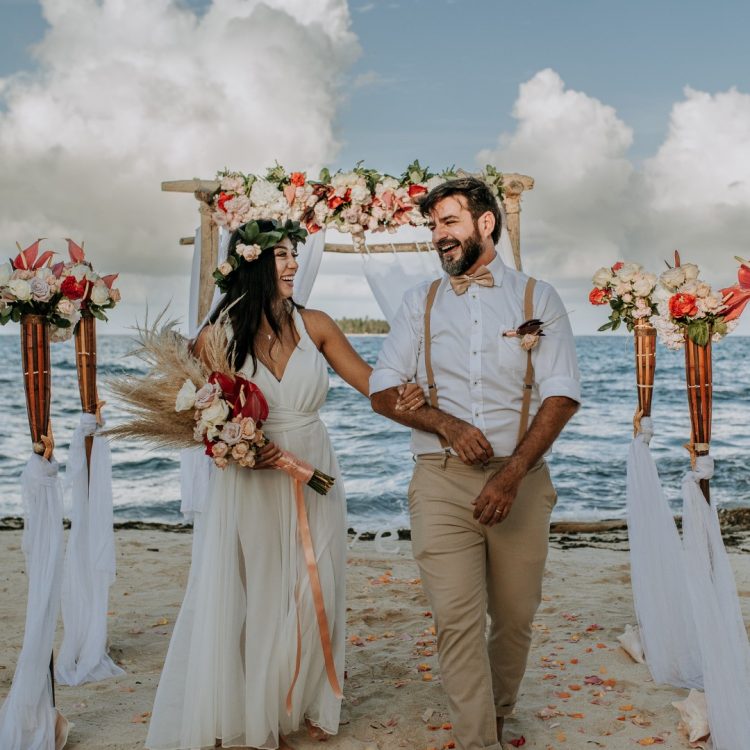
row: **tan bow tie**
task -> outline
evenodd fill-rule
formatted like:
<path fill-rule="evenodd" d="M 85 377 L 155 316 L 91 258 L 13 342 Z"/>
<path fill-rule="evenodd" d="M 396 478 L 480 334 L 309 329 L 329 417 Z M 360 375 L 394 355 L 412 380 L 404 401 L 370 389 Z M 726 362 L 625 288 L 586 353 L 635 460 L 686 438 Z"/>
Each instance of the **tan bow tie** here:
<path fill-rule="evenodd" d="M 475 274 L 462 275 L 454 277 L 450 275 L 449 280 L 456 295 L 460 295 L 464 294 L 471 284 L 474 283 L 480 286 L 490 287 L 494 285 L 494 278 L 491 271 L 486 266 L 480 266 Z"/>

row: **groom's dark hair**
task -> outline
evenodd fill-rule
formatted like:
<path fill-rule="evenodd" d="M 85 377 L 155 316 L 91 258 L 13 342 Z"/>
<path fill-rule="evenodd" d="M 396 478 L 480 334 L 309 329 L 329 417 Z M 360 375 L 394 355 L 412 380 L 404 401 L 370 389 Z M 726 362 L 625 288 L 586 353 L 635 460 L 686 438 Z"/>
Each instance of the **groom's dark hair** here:
<path fill-rule="evenodd" d="M 429 218 L 437 203 L 448 197 L 461 195 L 466 198 L 468 209 L 476 222 L 485 212 L 491 212 L 495 219 L 495 226 L 492 233 L 492 240 L 496 245 L 500 237 L 502 228 L 502 215 L 498 201 L 487 183 L 483 180 L 473 177 L 462 177 L 447 181 L 432 189 L 422 200 L 419 205 L 419 209 L 424 218 Z"/>

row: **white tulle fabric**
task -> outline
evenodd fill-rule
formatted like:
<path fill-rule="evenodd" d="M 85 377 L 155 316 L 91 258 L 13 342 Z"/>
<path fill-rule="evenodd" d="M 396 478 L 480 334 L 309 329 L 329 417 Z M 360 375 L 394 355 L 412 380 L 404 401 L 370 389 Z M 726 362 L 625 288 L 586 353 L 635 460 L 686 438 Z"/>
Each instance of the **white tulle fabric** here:
<path fill-rule="evenodd" d="M 114 542 L 111 451 L 107 440 L 95 434 L 98 428 L 95 415 L 84 413 L 71 441 L 66 472 L 66 488 L 70 491 L 72 500 L 71 527 L 65 557 L 62 586 L 62 614 L 64 626 L 64 637 L 55 665 L 55 677 L 61 684 L 78 685 L 124 674 L 123 670 L 112 661 L 107 652 L 108 603 L 109 589 L 115 578 L 115 546 Z M 90 477 L 86 459 L 85 438 L 93 434 Z"/>
<path fill-rule="evenodd" d="M 174 631 L 156 697 L 146 745 L 154 750 L 211 748 L 219 737 L 225 746 L 278 747 L 278 736 L 296 731 L 306 717 L 330 734 L 338 731 L 340 704 L 328 684 L 304 558 L 298 539 L 293 484 L 288 476 L 278 471 L 253 471 L 231 467 L 213 472 L 210 499 L 201 522 L 205 524 L 200 564 L 191 571 L 187 591 Z M 318 415 L 328 389 L 327 365 L 295 314 L 301 338 L 280 382 L 260 363 L 256 374 L 244 371 L 263 391 L 270 405 L 270 416 L 263 428 L 270 439 L 338 479 L 327 497 L 306 488 L 304 492 L 329 625 L 337 674 L 343 681 L 346 523 L 343 484 L 326 430 Z M 284 701 L 293 678 L 297 649 L 296 622 L 299 614 L 302 636 L 301 667 L 289 716 Z"/>
<path fill-rule="evenodd" d="M 58 473 L 58 464 L 34 454 L 29 458 L 22 475 L 22 494 L 25 516 L 22 546 L 25 557 L 29 584 L 24 639 L 10 691 L 0 711 L 0 747 L 4 750 L 53 750 L 55 746 L 55 732 L 56 712 L 52 704 L 52 691 L 49 668 L 60 598 L 63 541 L 62 518 L 62 494 Z"/>
<path fill-rule="evenodd" d="M 697 638 L 695 650 L 701 653 L 705 695 L 712 738 L 715 750 L 740 750 L 747 747 L 750 736 L 750 648 L 740 608 L 733 572 L 722 539 L 715 503 L 708 504 L 698 484 L 700 479 L 710 479 L 715 468 L 711 456 L 698 456 L 694 470 L 686 474 L 683 480 L 683 538 L 688 586 Z"/>
<path fill-rule="evenodd" d="M 653 431 L 652 419 L 642 418 L 640 432 L 631 443 L 627 463 L 627 490 L 626 494 L 633 597 L 646 662 L 655 682 L 690 688 L 702 688 L 702 670 L 697 638 L 687 586 L 682 543 L 664 492 L 649 446 Z"/>
<path fill-rule="evenodd" d="M 372 253 L 366 252 L 362 254 L 363 273 L 382 313 L 388 322 L 392 323 L 401 303 L 404 293 L 409 289 L 421 283 L 437 278 L 443 273 L 437 253 L 431 249 L 430 241 L 431 235 L 428 229 L 405 226 L 398 229 L 395 233 L 386 235 L 394 249 L 394 253 Z M 511 268 L 515 268 L 512 248 L 507 232 L 503 231 L 496 249 L 502 261 Z M 406 242 L 414 243 L 421 248 L 419 252 L 401 253 L 396 251 L 397 244 Z M 385 241 L 382 233 L 366 233 L 366 240 L 381 244 Z"/>

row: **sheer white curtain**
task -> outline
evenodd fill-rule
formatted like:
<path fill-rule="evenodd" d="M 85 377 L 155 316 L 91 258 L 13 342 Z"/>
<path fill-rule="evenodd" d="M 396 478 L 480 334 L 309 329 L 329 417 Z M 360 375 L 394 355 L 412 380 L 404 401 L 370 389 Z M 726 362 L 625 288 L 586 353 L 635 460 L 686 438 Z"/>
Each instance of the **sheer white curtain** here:
<path fill-rule="evenodd" d="M 25 518 L 22 547 L 26 560 L 26 569 L 29 582 L 25 630 L 22 649 L 18 659 L 11 689 L 0 711 L 0 749 L 5 750 L 52 750 L 55 746 L 55 733 L 57 714 L 52 704 L 52 688 L 49 671 L 56 623 L 59 610 L 63 551 L 62 496 L 57 463 L 32 453 L 22 474 L 22 494 Z"/>
<path fill-rule="evenodd" d="M 649 446 L 653 431 L 652 419 L 642 418 L 640 432 L 631 443 L 627 463 L 626 495 L 633 597 L 646 662 L 655 682 L 690 688 L 702 688 L 702 670 L 697 638 L 688 591 L 682 544 L 673 516 L 663 492 L 661 482 Z"/>
<path fill-rule="evenodd" d="M 65 557 L 62 587 L 62 612 L 64 627 L 64 637 L 55 665 L 55 676 L 61 684 L 78 685 L 124 674 L 123 670 L 112 661 L 107 652 L 108 607 L 109 589 L 115 578 L 115 547 L 114 542 L 111 451 L 108 440 L 96 435 L 98 428 L 95 415 L 84 413 L 71 441 L 66 472 L 66 486 L 72 497 L 71 526 Z M 94 435 L 92 446 L 90 476 L 86 458 L 85 438 Z"/>
<path fill-rule="evenodd" d="M 688 587 L 696 630 L 696 650 L 701 654 L 704 686 L 711 735 L 715 750 L 737 750 L 748 747 L 750 740 L 750 647 L 740 607 L 733 573 L 722 538 L 715 504 L 706 502 L 698 483 L 702 479 L 710 479 L 715 468 L 711 456 L 698 456 L 694 470 L 686 474 L 683 480 L 683 537 Z"/>

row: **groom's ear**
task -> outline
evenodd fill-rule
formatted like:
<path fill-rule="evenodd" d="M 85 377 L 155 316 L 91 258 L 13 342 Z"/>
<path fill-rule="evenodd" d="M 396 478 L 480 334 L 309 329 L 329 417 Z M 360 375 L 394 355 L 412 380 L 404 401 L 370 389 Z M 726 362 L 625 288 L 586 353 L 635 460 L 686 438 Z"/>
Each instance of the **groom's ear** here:
<path fill-rule="evenodd" d="M 490 211 L 486 211 L 477 219 L 477 225 L 481 238 L 484 239 L 491 237 L 495 227 L 496 222 L 494 214 Z"/>

